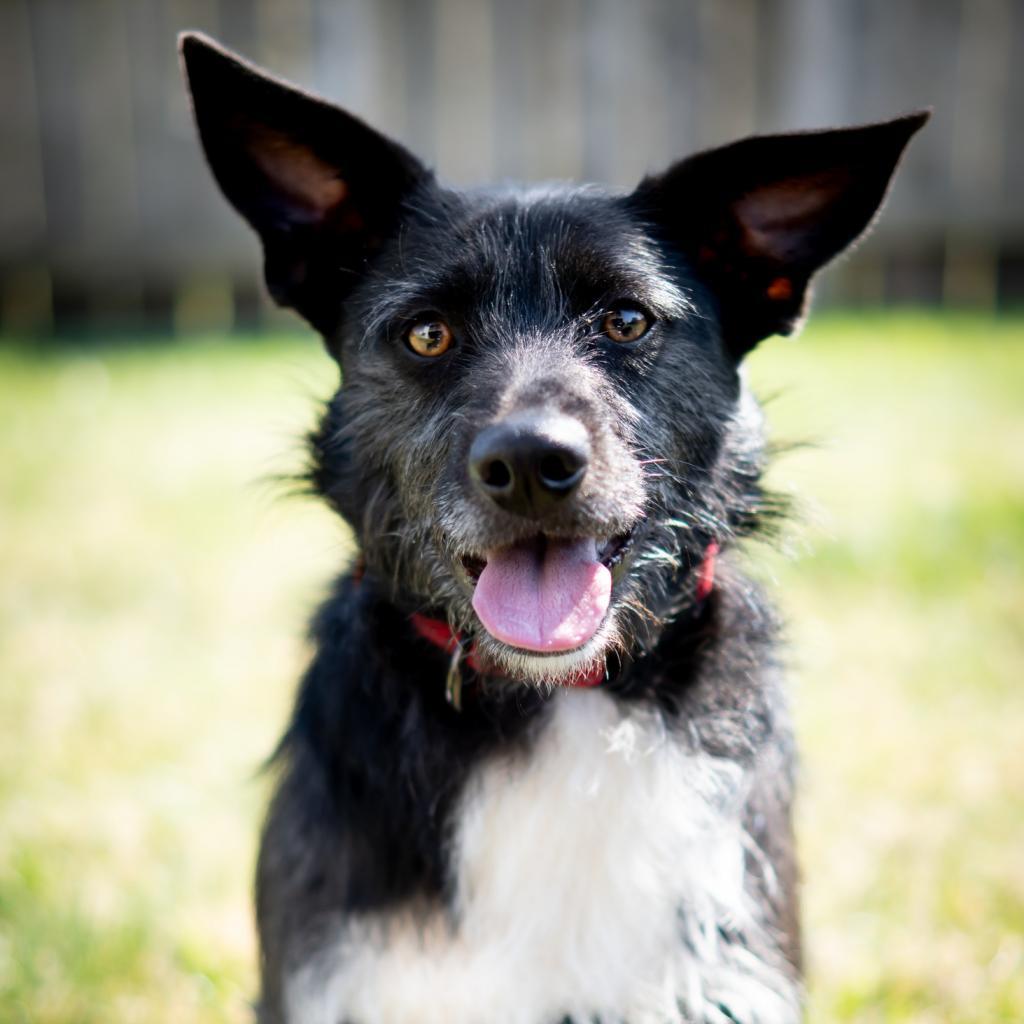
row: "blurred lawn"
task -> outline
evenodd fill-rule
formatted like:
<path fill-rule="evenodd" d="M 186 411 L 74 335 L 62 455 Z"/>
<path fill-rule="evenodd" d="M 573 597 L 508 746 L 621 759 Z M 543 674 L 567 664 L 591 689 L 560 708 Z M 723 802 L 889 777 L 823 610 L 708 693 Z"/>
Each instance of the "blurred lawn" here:
<path fill-rule="evenodd" d="M 345 533 L 327 514 L 273 479 L 301 464 L 299 436 L 334 380 L 331 366 L 311 338 L 207 340 L 30 353 L 26 346 L 0 352 L 0 1021 L 56 1024 L 246 1021 L 255 982 L 249 888 L 257 824 L 266 791 L 256 768 L 277 738 L 303 658 L 304 619 L 345 554 Z M 797 344 L 775 339 L 753 356 L 751 370 L 778 439 L 820 442 L 780 458 L 771 477 L 803 498 L 802 518 L 790 531 L 790 558 L 755 547 L 751 560 L 775 585 L 790 621 L 794 695 L 804 757 L 801 821 L 813 1021 L 1024 1021 L 1024 321 L 873 315 L 819 318 Z"/>

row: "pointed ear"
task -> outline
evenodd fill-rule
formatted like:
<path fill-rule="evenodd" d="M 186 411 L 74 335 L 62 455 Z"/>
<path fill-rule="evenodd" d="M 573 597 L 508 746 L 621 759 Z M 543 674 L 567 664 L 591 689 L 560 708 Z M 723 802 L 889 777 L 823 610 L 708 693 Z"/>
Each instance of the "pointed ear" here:
<path fill-rule="evenodd" d="M 337 328 L 342 301 L 368 260 L 396 230 L 404 198 L 431 176 L 410 153 L 343 111 L 261 72 L 200 34 L 186 33 L 178 41 L 199 132 L 210 167 L 225 196 L 259 234 L 264 245 L 266 282 L 276 302 L 295 309 L 327 337 Z"/>
<path fill-rule="evenodd" d="M 728 346 L 738 359 L 766 335 L 792 333 L 803 314 L 809 281 L 814 273 L 864 232 L 884 199 L 892 174 L 909 139 L 929 120 L 927 111 L 877 124 L 836 130 L 750 138 L 682 160 L 660 176 L 645 179 L 631 198 L 657 231 L 686 255 L 700 279 L 710 286 L 718 299 L 723 333 Z"/>

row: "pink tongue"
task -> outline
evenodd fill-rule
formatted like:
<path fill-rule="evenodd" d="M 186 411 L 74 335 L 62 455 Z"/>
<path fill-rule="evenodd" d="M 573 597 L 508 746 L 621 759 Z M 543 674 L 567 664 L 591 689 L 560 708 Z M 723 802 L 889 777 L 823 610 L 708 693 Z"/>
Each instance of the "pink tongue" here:
<path fill-rule="evenodd" d="M 545 541 L 543 555 L 536 544 L 523 544 L 490 552 L 475 589 L 473 607 L 488 632 L 499 640 L 518 648 L 544 652 L 565 651 L 581 646 L 595 634 L 605 615 L 610 601 L 611 573 L 597 558 L 595 540 L 587 539 L 575 541 Z"/>

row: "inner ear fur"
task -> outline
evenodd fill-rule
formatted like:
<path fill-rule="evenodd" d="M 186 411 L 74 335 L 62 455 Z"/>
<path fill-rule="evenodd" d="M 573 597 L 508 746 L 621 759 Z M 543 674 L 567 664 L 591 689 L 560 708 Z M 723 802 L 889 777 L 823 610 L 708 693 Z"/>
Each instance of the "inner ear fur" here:
<path fill-rule="evenodd" d="M 790 334 L 801 320 L 812 275 L 865 231 L 883 201 L 899 159 L 911 137 L 924 125 L 931 113 L 924 111 L 885 122 L 850 128 L 749 138 L 681 160 L 661 175 L 644 179 L 632 197 L 646 219 L 685 255 L 702 281 L 709 285 L 718 300 L 725 343 L 738 359 L 769 334 Z"/>
<path fill-rule="evenodd" d="M 199 33 L 182 34 L 179 45 L 200 138 L 211 170 L 226 197 L 259 234 L 264 246 L 266 281 L 272 297 L 281 305 L 294 308 L 327 337 L 336 331 L 342 300 L 372 256 L 396 229 L 404 201 L 430 174 L 412 154 L 343 110 L 266 74 Z"/>

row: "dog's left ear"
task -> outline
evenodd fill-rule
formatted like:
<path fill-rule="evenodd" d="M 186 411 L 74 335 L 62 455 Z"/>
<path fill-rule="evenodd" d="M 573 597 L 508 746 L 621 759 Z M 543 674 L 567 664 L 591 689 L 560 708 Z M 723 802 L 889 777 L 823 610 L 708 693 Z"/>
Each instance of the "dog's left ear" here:
<path fill-rule="evenodd" d="M 660 176 L 644 179 L 631 198 L 644 215 L 670 243 L 682 249 L 701 280 L 710 286 L 718 299 L 724 340 L 737 360 L 769 334 L 790 334 L 801 320 L 811 275 L 850 244 L 867 228 L 884 198 L 902 152 L 912 136 L 925 124 L 931 113 L 924 111 L 890 121 L 853 128 L 750 138 L 682 160 Z"/>
<path fill-rule="evenodd" d="M 201 140 L 212 171 L 226 197 L 258 233 L 263 243 L 266 281 L 271 294 L 279 304 L 294 308 L 329 340 L 338 323 L 344 296 L 382 245 L 397 230 L 404 202 L 419 185 L 433 177 L 410 153 L 343 110 L 272 77 L 198 33 L 184 33 L 179 43 Z"/>

